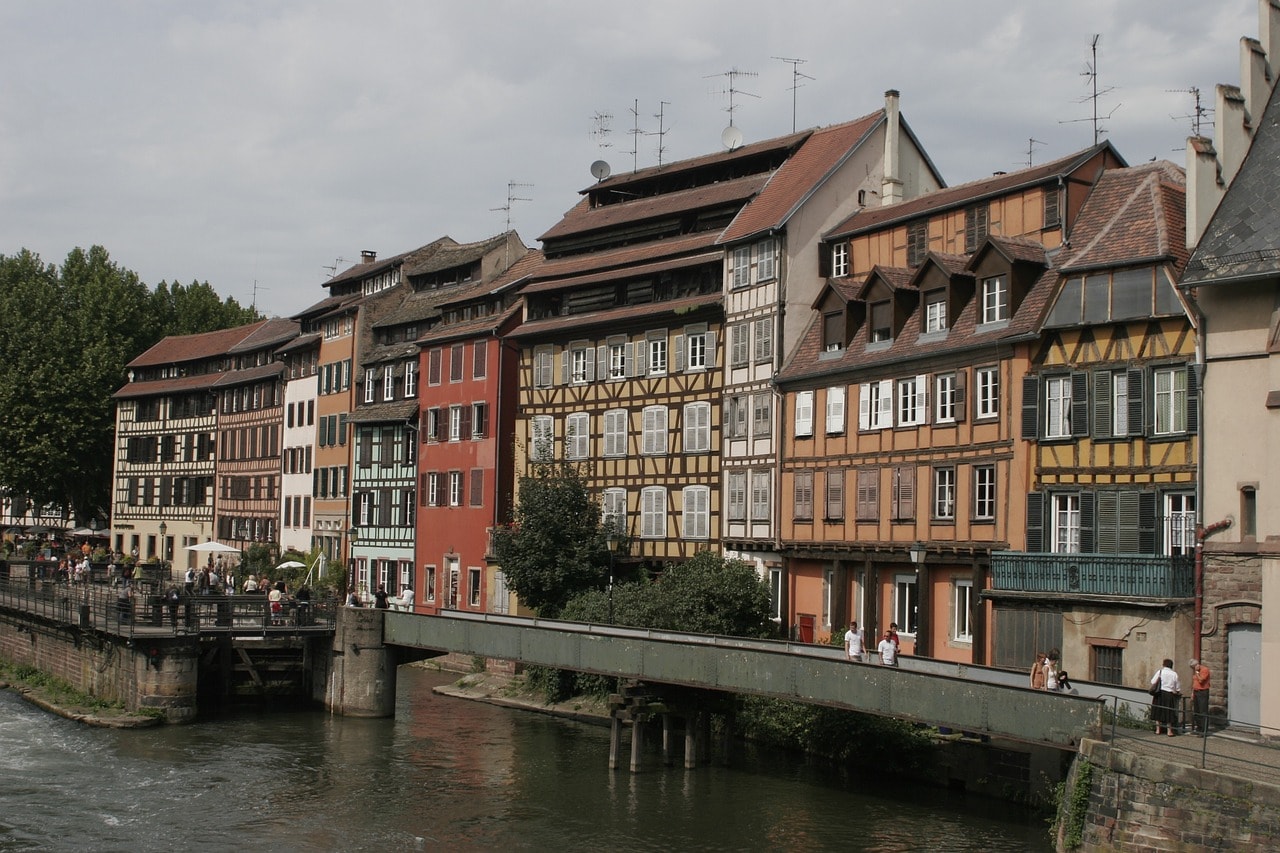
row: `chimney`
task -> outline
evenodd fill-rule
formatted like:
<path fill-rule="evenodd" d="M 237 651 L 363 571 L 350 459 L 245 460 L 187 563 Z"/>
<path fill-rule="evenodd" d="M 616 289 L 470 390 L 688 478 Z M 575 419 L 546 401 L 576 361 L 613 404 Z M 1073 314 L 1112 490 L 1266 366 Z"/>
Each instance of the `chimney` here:
<path fill-rule="evenodd" d="M 363 264 L 370 264 L 375 262 L 377 257 L 377 252 L 373 250 L 362 250 L 361 255 L 361 260 Z"/>
<path fill-rule="evenodd" d="M 886 123 L 884 149 L 884 159 L 881 198 L 882 206 L 903 200 L 903 187 L 900 178 L 899 146 L 900 138 L 899 103 L 900 93 L 892 89 L 885 92 L 885 117 Z"/>

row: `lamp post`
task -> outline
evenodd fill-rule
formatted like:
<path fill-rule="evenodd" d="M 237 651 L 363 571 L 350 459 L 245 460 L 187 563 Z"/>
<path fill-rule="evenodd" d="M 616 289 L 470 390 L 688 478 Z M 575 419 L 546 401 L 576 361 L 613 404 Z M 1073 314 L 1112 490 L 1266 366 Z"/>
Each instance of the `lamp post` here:
<path fill-rule="evenodd" d="M 608 603 L 608 620 L 611 626 L 614 622 L 614 606 L 613 597 L 615 554 L 618 546 L 621 542 L 622 538 L 616 528 L 611 527 L 606 536 L 606 542 L 609 552 L 609 571 L 607 587 Z"/>
<path fill-rule="evenodd" d="M 358 535 L 358 529 L 354 524 L 347 530 L 348 538 L 348 557 L 346 571 L 346 582 L 348 593 L 354 591 L 355 587 L 355 576 L 354 572 L 355 562 L 354 550 Z"/>
<path fill-rule="evenodd" d="M 928 615 L 929 609 L 927 605 L 927 577 L 922 577 L 922 570 L 925 562 L 926 548 L 924 543 L 917 541 L 910 547 L 909 552 L 910 559 L 915 568 L 917 596 L 915 626 L 915 654 L 919 656 L 928 656 L 927 629 Z"/>
<path fill-rule="evenodd" d="M 160 549 L 160 562 L 162 574 L 167 577 L 167 549 L 166 545 L 167 541 L 167 524 L 162 520 L 159 525 Z"/>

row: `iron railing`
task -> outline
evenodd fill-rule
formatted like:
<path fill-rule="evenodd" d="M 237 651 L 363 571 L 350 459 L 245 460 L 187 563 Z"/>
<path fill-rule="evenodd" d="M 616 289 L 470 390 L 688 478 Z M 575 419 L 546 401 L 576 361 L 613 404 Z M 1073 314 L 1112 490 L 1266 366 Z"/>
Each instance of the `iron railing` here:
<path fill-rule="evenodd" d="M 991 564 L 991 586 L 992 590 L 1048 593 L 1101 595 L 1128 598 L 1191 598 L 1194 594 L 1194 568 L 1191 556 L 1161 556 L 1084 553 L 1046 553 L 994 552 Z"/>

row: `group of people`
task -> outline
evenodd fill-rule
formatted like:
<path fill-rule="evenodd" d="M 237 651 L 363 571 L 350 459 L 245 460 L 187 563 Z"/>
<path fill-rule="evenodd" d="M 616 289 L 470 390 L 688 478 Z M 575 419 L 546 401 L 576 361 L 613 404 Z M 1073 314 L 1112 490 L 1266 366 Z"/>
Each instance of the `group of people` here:
<path fill-rule="evenodd" d="M 1036 660 L 1030 671 L 1030 684 L 1033 689 L 1065 692 L 1074 694 L 1078 692 L 1071 685 L 1069 673 L 1060 668 L 1060 651 L 1055 647 L 1047 653 L 1038 651 L 1036 655 Z"/>
<path fill-rule="evenodd" d="M 1150 680 L 1150 691 L 1152 698 L 1151 714 L 1157 736 L 1163 733 L 1170 737 L 1175 736 L 1178 725 L 1178 701 L 1181 696 L 1181 681 L 1171 659 L 1166 658 Z M 1197 659 L 1191 659 L 1188 664 L 1192 672 L 1192 696 L 1193 700 L 1192 731 L 1201 736 L 1206 736 L 1208 731 L 1208 711 L 1211 671 Z"/>
<path fill-rule="evenodd" d="M 898 624 L 894 621 L 885 632 L 876 649 L 876 653 L 881 664 L 887 666 L 897 666 L 900 646 L 900 640 L 898 632 Z M 844 642 L 847 659 L 858 662 L 864 662 L 866 651 L 863 631 L 859 627 L 857 621 L 851 621 L 849 627 L 844 636 Z"/>

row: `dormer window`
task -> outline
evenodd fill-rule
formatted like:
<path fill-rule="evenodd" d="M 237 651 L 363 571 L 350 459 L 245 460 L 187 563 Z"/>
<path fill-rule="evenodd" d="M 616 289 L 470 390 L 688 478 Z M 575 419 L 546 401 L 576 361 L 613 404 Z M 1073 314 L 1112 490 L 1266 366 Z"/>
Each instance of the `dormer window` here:
<path fill-rule="evenodd" d="M 844 349 L 845 342 L 844 337 L 844 312 L 831 312 L 823 315 L 823 352 L 838 352 Z"/>
<path fill-rule="evenodd" d="M 1009 320 L 1009 296 L 1008 279 L 1006 275 L 998 275 L 983 279 L 981 287 L 981 321 L 984 324 Z"/>
<path fill-rule="evenodd" d="M 849 273 L 848 245 L 844 242 L 833 244 L 831 248 L 832 272 L 832 277 L 846 277 Z"/>
<path fill-rule="evenodd" d="M 924 260 L 927 255 L 928 247 L 927 222 L 918 220 L 907 225 L 907 265 L 912 268 L 918 267 Z"/>
<path fill-rule="evenodd" d="M 947 311 L 946 292 L 943 288 L 929 291 L 924 294 L 924 333 L 944 332 L 947 328 Z"/>
<path fill-rule="evenodd" d="M 888 342 L 892 340 L 892 317 L 891 302 L 887 300 L 879 302 L 872 303 L 870 307 L 870 320 L 869 341 L 873 343 Z"/>

